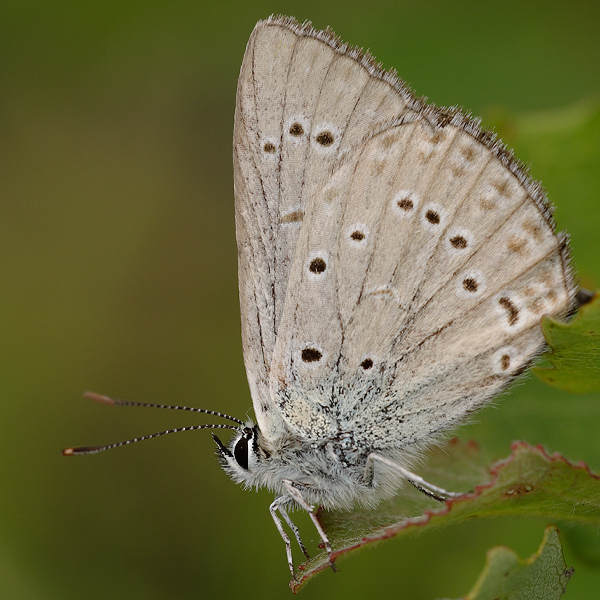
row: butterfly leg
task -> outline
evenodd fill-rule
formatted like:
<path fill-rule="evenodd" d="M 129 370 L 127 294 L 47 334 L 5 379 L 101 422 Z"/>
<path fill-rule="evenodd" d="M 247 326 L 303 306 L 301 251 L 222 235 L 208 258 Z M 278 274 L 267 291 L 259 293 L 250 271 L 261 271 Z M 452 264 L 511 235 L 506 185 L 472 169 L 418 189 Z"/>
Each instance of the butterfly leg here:
<path fill-rule="evenodd" d="M 284 505 L 289 502 L 289 496 L 280 496 L 271 503 L 269 510 L 276 526 L 285 544 L 288 563 L 292 576 L 295 580 L 295 575 L 290 538 L 284 530 L 280 519 L 277 515 L 277 510 L 279 510 L 281 514 L 287 514 L 285 511 Z"/>
<path fill-rule="evenodd" d="M 307 559 L 310 559 L 310 555 L 309 555 L 301 537 L 298 528 L 289 516 L 286 509 L 281 505 L 278 510 L 290 528 L 293 532 L 296 538 L 298 544 L 303 553 Z"/>
<path fill-rule="evenodd" d="M 444 502 L 448 499 L 458 497 L 462 495 L 461 493 L 451 492 L 428 482 L 419 476 L 406 469 L 397 463 L 382 455 L 375 453 L 369 454 L 365 468 L 365 472 L 372 474 L 373 464 L 379 462 L 393 469 L 401 475 L 420 491 L 426 495 L 440 502 Z"/>
<path fill-rule="evenodd" d="M 323 542 L 326 551 L 330 560 L 330 566 L 335 572 L 336 570 L 333 560 L 331 560 L 332 550 L 329 540 L 324 530 L 315 513 L 314 507 L 308 504 L 292 481 L 284 478 L 283 483 L 290 497 L 300 505 L 309 515 Z"/>

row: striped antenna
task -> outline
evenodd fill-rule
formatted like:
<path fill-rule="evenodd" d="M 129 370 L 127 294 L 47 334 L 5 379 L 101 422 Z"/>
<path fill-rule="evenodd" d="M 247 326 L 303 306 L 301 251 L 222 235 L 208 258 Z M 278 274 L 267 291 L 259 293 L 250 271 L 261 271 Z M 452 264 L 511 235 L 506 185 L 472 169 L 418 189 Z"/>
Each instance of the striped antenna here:
<path fill-rule="evenodd" d="M 105 445 L 95 446 L 91 446 L 71 447 L 63 449 L 62 454 L 66 456 L 93 454 L 118 447 L 173 433 L 211 428 L 212 429 L 231 429 L 239 432 L 239 427 L 223 424 L 207 424 L 205 425 L 195 425 L 172 429 L 167 430 L 123 441 Z"/>
<path fill-rule="evenodd" d="M 201 413 L 219 417 L 238 423 L 240 425 L 245 426 L 244 422 L 234 417 L 215 411 L 193 407 L 179 406 L 160 404 L 127 401 L 113 398 L 90 391 L 85 391 L 84 397 L 95 402 L 112 406 L 130 406 L 156 408 L 176 410 L 182 410 Z"/>
<path fill-rule="evenodd" d="M 92 446 L 70 447 L 63 449 L 62 454 L 67 456 L 93 454 L 153 438 L 173 433 L 205 429 L 230 429 L 235 431 L 239 431 L 240 427 L 227 424 L 203 424 L 171 429 L 119 442 L 97 446 Z M 243 421 L 231 416 L 215 411 L 191 407 L 169 405 L 126 401 L 113 398 L 93 392 L 88 391 L 83 395 L 88 399 L 103 404 L 111 406 L 132 406 L 169 409 L 174 410 L 184 410 L 206 414 L 224 418 L 234 422 L 241 426 L 246 425 Z"/>

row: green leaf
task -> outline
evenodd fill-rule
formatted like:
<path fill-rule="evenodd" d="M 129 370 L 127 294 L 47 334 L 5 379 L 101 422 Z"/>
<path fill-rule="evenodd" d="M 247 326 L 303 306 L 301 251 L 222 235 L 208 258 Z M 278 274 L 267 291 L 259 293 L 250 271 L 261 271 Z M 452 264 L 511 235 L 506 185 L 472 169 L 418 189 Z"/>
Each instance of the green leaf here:
<path fill-rule="evenodd" d="M 549 525 L 545 531 L 544 538 L 537 552 L 525 560 L 521 560 L 513 550 L 500 546 L 490 550 L 487 555 L 486 566 L 474 588 L 464 600 L 558 600 L 566 590 L 566 586 L 573 573 L 573 569 L 567 568 L 564 558 L 557 528 Z"/>
<path fill-rule="evenodd" d="M 545 368 L 537 367 L 533 369 L 534 373 L 545 382 L 562 390 L 574 393 L 584 393 L 600 391 L 600 295 L 596 294 L 590 303 L 583 305 L 578 313 L 570 323 L 564 323 L 545 316 L 542 322 L 542 328 L 547 341 L 553 351 L 546 357 L 553 367 Z"/>
<path fill-rule="evenodd" d="M 447 486 L 451 482 L 465 490 L 465 495 L 446 502 L 441 506 L 408 484 L 395 496 L 374 510 L 358 509 L 350 513 L 339 511 L 319 511 L 319 517 L 332 543 L 334 559 L 341 558 L 362 548 L 387 539 L 419 534 L 434 528 L 462 523 L 475 518 L 530 516 L 540 517 L 548 521 L 600 526 L 600 476 L 591 473 L 585 463 L 574 464 L 557 454 L 549 455 L 540 447 L 534 447 L 522 442 L 512 444 L 512 455 L 487 470 L 483 467 L 486 460 L 475 444 L 454 441 L 447 446 L 433 453 L 430 461 L 420 472 L 425 479 L 438 485 Z M 295 592 L 315 575 L 329 566 L 325 552 L 299 566 L 295 579 L 290 585 Z"/>

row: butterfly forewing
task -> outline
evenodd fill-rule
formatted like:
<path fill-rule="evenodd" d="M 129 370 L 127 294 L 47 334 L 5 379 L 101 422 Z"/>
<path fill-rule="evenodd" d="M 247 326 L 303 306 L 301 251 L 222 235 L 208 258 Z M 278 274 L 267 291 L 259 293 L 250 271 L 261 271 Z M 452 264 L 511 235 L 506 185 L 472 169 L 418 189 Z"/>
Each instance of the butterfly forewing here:
<path fill-rule="evenodd" d="M 268 385 L 271 361 L 287 292 L 289 274 L 306 208 L 328 181 L 341 156 L 349 155 L 362 140 L 395 118 L 415 112 L 419 104 L 395 75 L 380 70 L 368 56 L 344 46 L 332 34 L 317 31 L 285 18 L 272 18 L 257 25 L 248 44 L 239 79 L 234 134 L 234 161 L 241 311 L 245 362 L 258 421 L 265 436 L 275 438 L 281 424 L 276 417 L 266 417 L 265 409 L 271 401 Z"/>

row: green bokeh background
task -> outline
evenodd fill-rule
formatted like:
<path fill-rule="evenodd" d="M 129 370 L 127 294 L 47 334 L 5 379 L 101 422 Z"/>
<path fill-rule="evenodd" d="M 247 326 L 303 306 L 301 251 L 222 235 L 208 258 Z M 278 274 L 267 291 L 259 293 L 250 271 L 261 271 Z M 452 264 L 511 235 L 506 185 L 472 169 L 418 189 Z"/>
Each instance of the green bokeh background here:
<path fill-rule="evenodd" d="M 104 443 L 193 422 L 191 415 L 96 406 L 81 399 L 82 390 L 91 389 L 129 399 L 204 406 L 244 417 L 251 405 L 241 356 L 232 183 L 231 144 L 236 83 L 245 45 L 256 21 L 274 12 L 311 20 L 319 28 L 331 25 L 344 40 L 371 49 L 377 58 L 438 104 L 459 104 L 481 114 L 537 113 L 536 119 L 600 92 L 600 4 L 590 1 L 501 2 L 369 1 L 137 2 L 133 1 L 43 2 L 6 0 L 0 4 L 0 540 L 0 597 L 10 599 L 290 598 L 283 545 L 267 511 L 271 495 L 246 492 L 230 483 L 218 466 L 209 434 L 201 432 L 169 437 L 91 457 L 64 459 L 59 450 L 67 445 Z M 543 523 L 523 520 L 478 522 L 401 542 L 389 541 L 340 563 L 340 574 L 324 573 L 301 592 L 305 598 L 454 598 L 466 594 L 483 567 L 486 549 L 501 542 L 528 556 L 541 542 Z M 570 397 L 530 379 L 495 407 L 486 408 L 461 435 L 476 438 L 493 456 L 507 455 L 513 438 L 541 444 L 600 470 L 600 396 Z M 586 286 L 600 286 L 600 200 L 583 187 L 567 185 L 542 159 L 532 167 L 557 205 L 557 221 L 573 233 L 575 261 Z M 567 548 L 567 561 L 577 569 L 566 597 L 591 598 L 600 590 L 600 571 L 578 560 Z M 534 162 L 537 148 L 525 145 L 517 154 Z M 315 537 L 306 519 L 298 518 L 308 540 Z"/>

